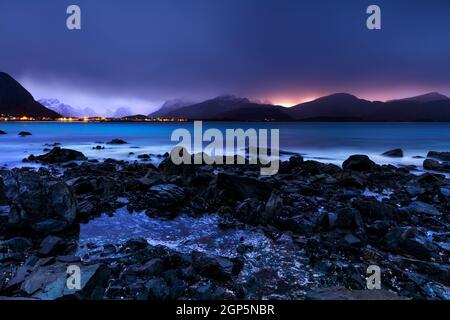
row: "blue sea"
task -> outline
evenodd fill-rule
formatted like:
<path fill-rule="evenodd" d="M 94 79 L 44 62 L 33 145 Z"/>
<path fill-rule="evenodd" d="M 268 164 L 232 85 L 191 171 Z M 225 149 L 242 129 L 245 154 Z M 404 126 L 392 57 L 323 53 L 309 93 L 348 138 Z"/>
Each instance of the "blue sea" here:
<path fill-rule="evenodd" d="M 280 129 L 280 150 L 300 153 L 306 158 L 340 165 L 350 154 L 366 154 L 377 163 L 389 163 L 399 165 L 416 165 L 420 167 L 423 161 L 416 156 L 425 157 L 428 151 L 450 151 L 450 123 L 359 123 L 267 122 L 261 123 L 239 122 L 203 122 L 204 129 L 215 128 L 222 130 L 239 128 L 274 129 Z M 102 159 L 109 158 L 135 160 L 140 153 L 161 154 L 171 150 L 178 143 L 170 141 L 173 130 L 184 128 L 193 131 L 193 123 L 74 123 L 52 122 L 4 122 L 0 124 L 0 129 L 8 133 L 0 136 L 0 165 L 10 167 L 23 165 L 21 160 L 32 154 L 42 154 L 44 148 L 49 148 L 46 144 L 60 143 L 64 147 L 81 151 L 90 158 Z M 386 158 L 380 154 L 393 148 L 403 148 L 406 157 L 399 159 Z M 108 145 L 104 143 L 118 137 L 129 143 L 125 145 Z M 33 135 L 24 137 L 17 136 L 20 131 L 28 131 Z M 93 150 L 96 145 L 105 146 L 104 150 Z"/>

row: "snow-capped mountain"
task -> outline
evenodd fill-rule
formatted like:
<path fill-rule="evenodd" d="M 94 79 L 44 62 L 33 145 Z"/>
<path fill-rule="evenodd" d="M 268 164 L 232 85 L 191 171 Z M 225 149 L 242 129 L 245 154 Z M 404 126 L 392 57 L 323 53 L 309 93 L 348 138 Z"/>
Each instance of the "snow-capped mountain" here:
<path fill-rule="evenodd" d="M 61 102 L 57 99 L 41 99 L 37 101 L 49 109 L 50 109 L 60 114 L 65 117 L 90 117 L 97 116 L 96 112 L 90 108 L 76 108 Z"/>

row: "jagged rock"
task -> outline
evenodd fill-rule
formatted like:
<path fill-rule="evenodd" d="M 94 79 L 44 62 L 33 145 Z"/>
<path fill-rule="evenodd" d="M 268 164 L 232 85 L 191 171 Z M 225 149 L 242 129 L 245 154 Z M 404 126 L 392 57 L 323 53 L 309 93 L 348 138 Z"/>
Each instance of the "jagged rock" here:
<path fill-rule="evenodd" d="M 37 161 L 43 163 L 52 164 L 59 163 L 63 163 L 71 161 L 84 161 L 88 159 L 81 152 L 69 149 L 65 149 L 58 147 L 54 147 L 51 151 L 46 154 L 38 156 L 30 155 L 28 160 L 33 161 Z"/>
<path fill-rule="evenodd" d="M 145 285 L 148 290 L 149 294 L 149 298 L 153 300 L 165 300 L 169 297 L 170 293 L 170 289 L 165 280 L 159 277 L 157 277 L 148 281 Z"/>
<path fill-rule="evenodd" d="M 372 171 L 376 168 L 376 164 L 367 156 L 365 155 L 353 155 L 343 162 L 343 168 L 344 170 L 365 171 Z"/>
<path fill-rule="evenodd" d="M 426 236 L 421 234 L 416 228 L 412 227 L 401 227 L 399 228 L 395 228 L 388 232 L 385 237 L 385 244 L 388 249 L 393 252 L 400 253 L 405 253 L 415 257 L 421 259 L 429 260 L 432 256 L 436 255 L 436 248 Z"/>
<path fill-rule="evenodd" d="M 76 200 L 72 192 L 65 183 L 57 180 L 52 180 L 33 171 L 28 171 L 14 170 L 4 174 L 5 194 L 11 203 L 11 208 L 9 214 L 9 223 L 15 225 L 32 229 L 35 227 L 40 228 L 37 224 L 50 219 L 65 223 L 67 228 L 76 220 L 77 206 Z M 44 231 L 48 228 L 41 228 Z"/>
<path fill-rule="evenodd" d="M 271 195 L 266 204 L 265 209 L 263 213 L 263 220 L 267 222 L 271 220 L 275 217 L 279 215 L 283 207 L 283 203 L 280 192 L 276 190 L 274 190 Z"/>
<path fill-rule="evenodd" d="M 403 150 L 401 149 L 392 149 L 394 150 L 390 150 L 383 153 L 382 155 L 388 157 L 400 158 L 404 156 Z"/>
<path fill-rule="evenodd" d="M 56 263 L 51 265 L 39 267 L 30 274 L 21 285 L 21 289 L 27 294 L 35 298 L 43 300 L 51 300 L 77 298 L 90 299 L 99 291 L 104 292 L 106 283 L 110 274 L 108 268 L 102 264 L 86 265 L 79 265 L 81 273 L 81 290 L 67 288 L 67 269 L 70 264 L 62 263 Z"/>
<path fill-rule="evenodd" d="M 374 199 L 361 199 L 353 202 L 353 206 L 358 209 L 361 215 L 364 220 L 368 219 L 369 220 L 381 220 L 396 221 L 398 213 L 398 209 L 394 206 L 378 201 Z"/>

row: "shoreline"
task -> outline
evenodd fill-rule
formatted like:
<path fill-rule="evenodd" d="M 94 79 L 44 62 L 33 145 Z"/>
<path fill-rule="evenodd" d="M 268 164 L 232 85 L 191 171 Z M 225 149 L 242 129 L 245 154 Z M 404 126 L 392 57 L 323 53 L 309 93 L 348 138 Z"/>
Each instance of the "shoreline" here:
<path fill-rule="evenodd" d="M 216 299 L 303 299 L 317 297 L 317 293 L 332 297 L 336 291 L 351 299 L 366 289 L 366 267 L 377 264 L 383 271 L 381 297 L 399 299 L 450 299 L 450 292 L 444 287 L 450 285 L 450 216 L 450 180 L 444 176 L 428 173 L 414 175 L 406 168 L 375 164 L 367 156 L 353 156 L 345 161 L 343 167 L 305 159 L 297 154 L 280 163 L 280 173 L 272 177 L 259 177 L 259 165 L 175 165 L 165 156 L 158 167 L 150 163 L 108 159 L 104 161 L 89 160 L 79 151 L 55 148 L 44 155 L 29 159 L 46 164 L 38 170 L 23 168 L 0 170 L 0 267 L 5 273 L 0 278 L 0 296 L 46 299 L 74 297 L 81 299 Z M 124 225 L 117 214 L 118 210 L 126 210 L 123 217 L 147 218 L 159 229 L 172 235 L 170 223 L 179 223 L 177 228 L 189 228 L 212 213 L 216 222 L 209 221 L 205 226 L 216 226 L 208 232 L 194 229 L 178 237 L 180 249 L 162 244 L 152 246 L 145 237 L 145 220 L 132 225 Z M 103 223 L 93 231 L 106 235 L 115 228 L 130 230 L 129 236 L 122 241 L 83 243 L 83 254 L 79 253 L 80 228 L 97 223 L 101 215 Z M 65 276 L 65 268 L 73 263 L 79 265 L 95 285 L 84 287 L 75 293 L 57 289 L 57 282 Z M 191 235 L 191 241 L 226 241 L 236 232 L 241 235 L 229 247 L 232 256 L 216 256 L 214 251 L 199 252 L 187 250 L 183 243 Z M 252 241 L 252 232 L 263 235 L 265 240 Z M 254 268 L 259 258 L 265 263 Z"/>

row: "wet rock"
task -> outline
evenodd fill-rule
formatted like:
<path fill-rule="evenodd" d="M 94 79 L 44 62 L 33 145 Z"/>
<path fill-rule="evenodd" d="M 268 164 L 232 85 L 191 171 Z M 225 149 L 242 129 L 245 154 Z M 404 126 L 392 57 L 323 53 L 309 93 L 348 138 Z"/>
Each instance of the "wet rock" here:
<path fill-rule="evenodd" d="M 53 255 L 60 251 L 64 246 L 64 242 L 61 238 L 53 236 L 48 236 L 41 242 L 39 251 L 37 252 L 42 256 L 48 256 Z"/>
<path fill-rule="evenodd" d="M 416 201 L 404 208 L 404 209 L 410 213 L 413 214 L 423 215 L 434 216 L 439 216 L 442 214 L 436 208 L 431 205 L 428 204 L 420 201 Z"/>
<path fill-rule="evenodd" d="M 150 280 L 145 285 L 148 290 L 150 300 L 165 300 L 169 297 L 170 293 L 170 289 L 166 282 L 163 278 L 158 277 Z"/>
<path fill-rule="evenodd" d="M 349 208 L 343 208 L 336 210 L 333 214 L 333 212 L 326 213 L 324 217 L 324 222 L 327 227 L 331 229 L 337 228 L 346 229 L 359 229 L 365 227 L 361 216 L 357 209 Z"/>
<path fill-rule="evenodd" d="M 224 173 L 218 173 L 217 184 L 218 188 L 225 190 L 229 194 L 239 199 L 243 199 L 255 197 L 259 199 L 268 199 L 271 194 L 273 189 L 273 185 L 268 182 L 263 181 L 253 178 Z"/>
<path fill-rule="evenodd" d="M 144 264 L 138 269 L 138 273 L 140 274 L 147 275 L 154 275 L 161 274 L 164 270 L 164 263 L 161 259 L 157 258 L 154 258 Z"/>
<path fill-rule="evenodd" d="M 184 190 L 176 185 L 172 184 L 160 184 L 152 186 L 149 190 L 149 193 L 154 200 L 154 206 L 158 208 L 170 208 L 182 204 L 185 199 L 185 194 Z"/>
<path fill-rule="evenodd" d="M 103 265 L 99 264 L 89 265 L 79 265 L 81 273 L 81 290 L 67 288 L 67 268 L 70 264 L 61 263 L 57 263 L 47 266 L 39 267 L 28 276 L 21 286 L 21 290 L 32 297 L 43 300 L 47 300 L 68 299 L 72 298 L 85 299 L 98 298 L 98 291 L 102 297 L 106 283 L 109 277 L 109 269 Z"/>
<path fill-rule="evenodd" d="M 139 154 L 137 158 L 140 159 L 150 159 L 151 158 L 150 155 L 146 154 L 141 154 L 140 156 Z"/>
<path fill-rule="evenodd" d="M 415 257 L 419 259 L 423 259 L 428 260 L 436 254 L 436 247 L 430 242 L 426 236 L 420 233 L 420 231 L 413 227 L 400 227 L 393 229 L 386 234 L 385 240 L 385 244 L 388 249 L 393 252 L 400 253 L 405 253 Z"/>
<path fill-rule="evenodd" d="M 367 181 L 366 177 L 362 174 L 356 171 L 345 171 L 338 175 L 339 182 L 342 186 L 347 187 L 360 189 L 364 189 L 367 185 Z"/>
<path fill-rule="evenodd" d="M 0 131 L 0 135 L 4 135 L 7 134 L 5 131 L 1 130 Z"/>
<path fill-rule="evenodd" d="M 268 221 L 272 220 L 280 214 L 283 207 L 283 203 L 280 192 L 276 190 L 274 190 L 271 195 L 266 204 L 265 209 L 263 213 L 263 219 L 264 221 Z"/>
<path fill-rule="evenodd" d="M 65 149 L 58 147 L 56 147 L 46 154 L 38 156 L 32 156 L 34 155 L 29 156 L 28 160 L 33 161 L 37 161 L 42 163 L 49 164 L 63 163 L 71 161 L 84 161 L 88 159 L 81 152 L 74 150 L 69 149 Z"/>
<path fill-rule="evenodd" d="M 11 251 L 14 252 L 23 253 L 29 250 L 33 245 L 33 244 L 29 239 L 22 237 L 16 237 L 6 241 L 2 244 L 0 244 L 0 248 L 2 246 L 6 247 L 6 249 Z"/>
<path fill-rule="evenodd" d="M 18 135 L 23 137 L 27 136 L 31 136 L 32 134 L 30 132 L 22 131 L 18 133 Z"/>
<path fill-rule="evenodd" d="M 398 213 L 398 209 L 394 206 L 383 202 L 380 202 L 374 199 L 361 199 L 353 201 L 352 205 L 360 212 L 363 219 L 372 221 L 377 220 L 381 220 L 396 221 Z"/>
<path fill-rule="evenodd" d="M 63 182 L 56 180 L 52 180 L 33 171 L 26 171 L 14 170 L 3 176 L 5 185 L 5 193 L 11 204 L 11 209 L 9 215 L 9 223 L 15 225 L 32 229 L 38 223 L 51 219 L 65 223 L 68 227 L 76 220 L 77 205 L 75 197 L 67 185 Z"/>
<path fill-rule="evenodd" d="M 403 157 L 403 150 L 401 149 L 392 149 L 394 150 L 390 150 L 383 153 L 382 155 L 388 157 L 399 158 Z"/>
<path fill-rule="evenodd" d="M 108 142 L 107 143 L 107 144 L 114 145 L 120 145 L 127 144 L 127 142 L 121 139 L 114 139 Z"/>
<path fill-rule="evenodd" d="M 441 163 L 437 161 L 430 159 L 426 159 L 425 161 L 424 159 L 423 165 L 424 169 L 438 171 L 446 172 L 450 172 L 450 164 L 446 163 Z"/>
<path fill-rule="evenodd" d="M 196 272 L 200 274 L 209 278 L 220 280 L 225 280 L 230 279 L 234 275 L 239 274 L 240 270 L 232 261 L 226 258 L 218 257 L 210 257 L 203 254 L 197 253 L 192 253 L 193 262 L 193 266 Z"/>
<path fill-rule="evenodd" d="M 433 158 L 444 161 L 450 161 L 450 152 L 444 152 L 430 151 L 429 153 L 428 151 L 427 157 L 432 158 Z"/>
<path fill-rule="evenodd" d="M 52 219 L 46 219 L 48 220 L 41 221 L 36 223 L 32 225 L 32 229 L 37 232 L 45 235 L 50 234 L 55 234 L 60 232 L 64 230 L 68 227 L 68 223 L 65 221 L 58 220 Z"/>
<path fill-rule="evenodd" d="M 343 168 L 344 170 L 365 171 L 372 171 L 376 168 L 376 164 L 365 155 L 353 155 L 343 162 Z"/>

